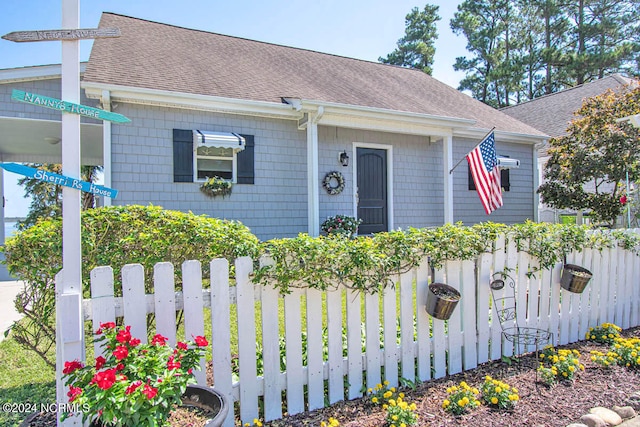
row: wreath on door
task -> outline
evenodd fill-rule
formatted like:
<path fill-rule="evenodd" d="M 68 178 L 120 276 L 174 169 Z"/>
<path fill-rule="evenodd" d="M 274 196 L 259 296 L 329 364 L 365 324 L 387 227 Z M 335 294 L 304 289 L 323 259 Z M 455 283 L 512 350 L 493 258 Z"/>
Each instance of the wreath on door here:
<path fill-rule="evenodd" d="M 345 184 L 344 176 L 339 171 L 333 171 L 326 174 L 324 178 L 322 183 L 323 187 L 329 195 L 335 195 L 339 194 L 344 190 Z"/>

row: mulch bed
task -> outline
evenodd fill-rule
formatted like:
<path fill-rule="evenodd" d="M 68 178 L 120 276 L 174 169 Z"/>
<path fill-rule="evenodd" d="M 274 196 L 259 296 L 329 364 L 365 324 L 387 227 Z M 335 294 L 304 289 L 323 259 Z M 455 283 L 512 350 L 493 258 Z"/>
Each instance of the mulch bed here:
<path fill-rule="evenodd" d="M 615 405 L 625 406 L 630 395 L 640 390 L 640 371 L 616 366 L 610 369 L 602 368 L 590 361 L 590 350 L 602 350 L 606 347 L 587 341 L 556 347 L 579 350 L 580 358 L 586 369 L 579 373 L 573 382 L 564 382 L 551 387 L 535 383 L 536 377 L 533 367 L 535 355 L 524 356 L 521 362 L 509 365 L 503 362 L 492 362 L 484 364 L 473 370 L 420 384 L 414 390 L 403 389 L 406 401 L 416 403 L 420 426 L 462 426 L 485 427 L 527 426 L 538 427 L 565 426 L 576 421 L 591 408 L 597 406 L 611 407 Z M 519 389 L 520 400 L 513 411 L 496 411 L 482 405 L 467 415 L 454 416 L 444 411 L 441 406 L 447 396 L 446 389 L 464 380 L 472 386 L 479 387 L 487 374 Z M 385 414 L 380 406 L 370 403 L 369 399 L 364 398 L 339 403 L 319 410 L 304 413 L 265 423 L 265 427 L 292 427 L 319 426 L 321 422 L 333 417 L 337 419 L 342 427 L 383 427 Z M 55 418 L 45 415 L 34 420 L 31 426 L 44 427 L 55 427 Z M 640 337 L 640 326 L 621 332 L 624 337 Z"/>
<path fill-rule="evenodd" d="M 607 347 L 586 341 L 555 347 L 575 349 L 581 353 L 580 359 L 586 369 L 579 373 L 573 382 L 562 382 L 550 388 L 540 383 L 536 386 L 534 364 L 535 354 L 524 356 L 522 362 L 509 365 L 503 362 L 492 362 L 484 364 L 473 370 L 420 384 L 414 390 L 404 389 L 405 401 L 416 403 L 420 426 L 457 426 L 494 427 L 503 426 L 562 427 L 577 421 L 591 408 L 597 406 L 611 407 L 627 405 L 627 397 L 640 390 L 640 371 L 617 367 L 605 369 L 590 361 L 590 350 L 601 350 Z M 454 416 L 444 411 L 441 406 L 447 395 L 446 389 L 463 381 L 478 388 L 487 374 L 519 389 L 520 400 L 513 411 L 497 411 L 482 405 L 471 412 L 461 416 Z M 271 427 L 290 427 L 317 426 L 330 417 L 336 418 L 343 427 L 383 427 L 385 414 L 380 406 L 370 403 L 368 399 L 357 399 L 312 412 L 300 414 L 264 424 Z M 625 337 L 640 337 L 640 328 L 634 328 L 622 332 Z"/>

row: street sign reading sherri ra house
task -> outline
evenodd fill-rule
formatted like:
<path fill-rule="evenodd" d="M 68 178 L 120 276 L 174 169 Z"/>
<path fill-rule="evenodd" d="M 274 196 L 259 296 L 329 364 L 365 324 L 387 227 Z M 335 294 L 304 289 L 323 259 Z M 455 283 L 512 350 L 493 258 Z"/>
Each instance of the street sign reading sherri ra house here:
<path fill-rule="evenodd" d="M 63 112 L 75 114 L 99 120 L 105 120 L 118 123 L 129 123 L 131 120 L 123 115 L 87 106 L 82 105 L 23 91 L 14 89 L 11 98 L 14 100 L 56 110 Z"/>
<path fill-rule="evenodd" d="M 92 183 L 47 171 L 30 167 L 15 163 L 0 163 L 0 167 L 8 171 L 53 184 L 60 185 L 76 189 L 80 191 L 88 192 L 105 197 L 116 198 L 118 190 L 113 189 Z"/>

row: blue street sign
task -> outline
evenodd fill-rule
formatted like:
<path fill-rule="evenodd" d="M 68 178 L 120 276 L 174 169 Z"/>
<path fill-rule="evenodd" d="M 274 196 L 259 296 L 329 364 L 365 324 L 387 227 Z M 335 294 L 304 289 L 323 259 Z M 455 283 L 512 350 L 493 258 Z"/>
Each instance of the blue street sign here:
<path fill-rule="evenodd" d="M 62 185 L 68 187 L 106 197 L 116 198 L 118 190 L 113 189 L 88 182 L 43 170 L 29 167 L 15 163 L 0 163 L 0 167 L 8 171 L 43 181 L 58 185 Z"/>

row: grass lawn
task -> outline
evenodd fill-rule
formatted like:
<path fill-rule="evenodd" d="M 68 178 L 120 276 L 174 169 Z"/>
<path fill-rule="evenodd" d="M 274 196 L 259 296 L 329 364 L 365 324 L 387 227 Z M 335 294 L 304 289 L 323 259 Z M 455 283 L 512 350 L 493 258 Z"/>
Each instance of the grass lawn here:
<path fill-rule="evenodd" d="M 7 427 L 18 426 L 27 415 L 40 407 L 40 404 L 50 405 L 55 403 L 55 372 L 36 354 L 22 347 L 10 336 L 0 343 L 0 426 Z M 7 412 L 5 407 L 7 403 L 12 404 L 22 404 L 31 408 L 28 412 Z M 16 407 L 7 409 L 21 409 Z"/>

